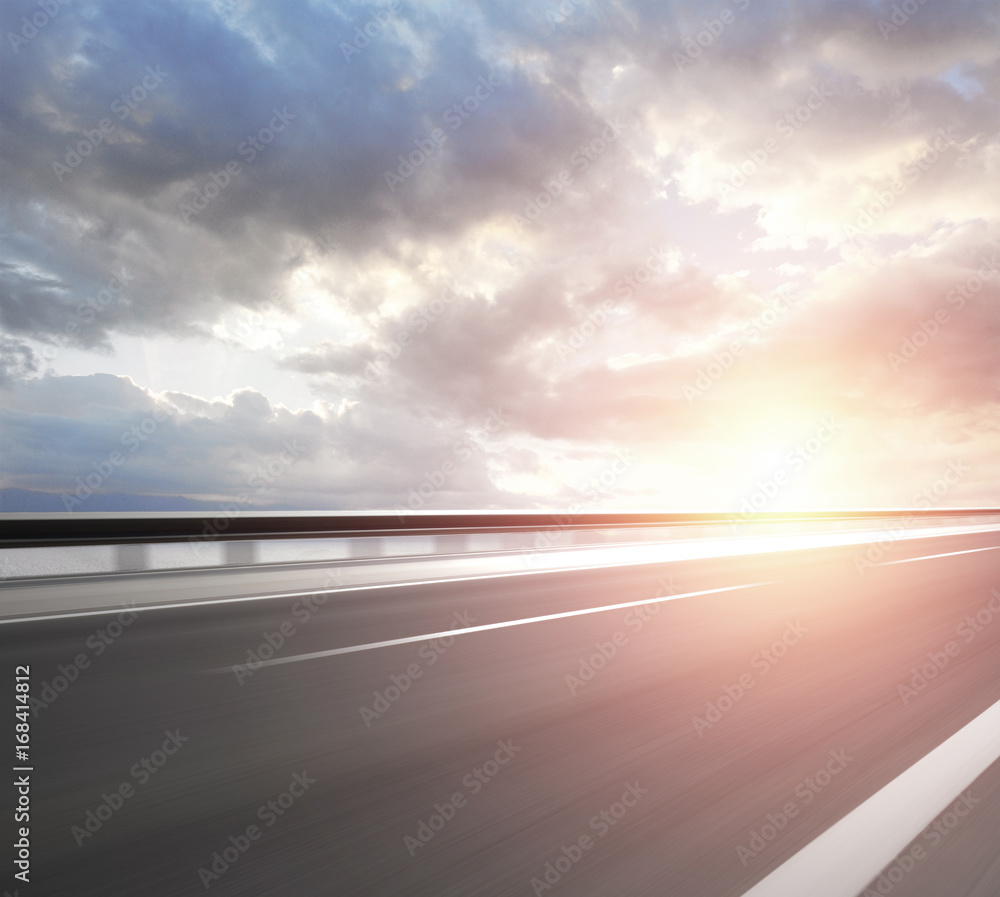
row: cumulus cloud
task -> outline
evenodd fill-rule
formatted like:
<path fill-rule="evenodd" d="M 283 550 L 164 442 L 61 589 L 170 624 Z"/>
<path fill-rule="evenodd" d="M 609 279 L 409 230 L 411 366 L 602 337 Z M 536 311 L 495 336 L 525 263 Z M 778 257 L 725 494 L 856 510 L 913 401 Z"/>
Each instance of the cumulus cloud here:
<path fill-rule="evenodd" d="M 296 507 L 460 507 L 563 506 L 579 501 L 593 475 L 629 449 L 629 470 L 592 498 L 605 506 L 731 507 L 827 414 L 844 426 L 779 500 L 776 506 L 908 504 L 944 463 L 965 458 L 973 471 L 946 500 L 995 505 L 998 474 L 1000 227 L 989 186 L 1000 173 L 1000 14 L 981 3 L 922 4 L 909 13 L 885 1 L 736 2 L 716 10 L 691 2 L 551 5 L 424 3 L 272 5 L 247 2 L 70 5 L 29 40 L 19 24 L 35 3 L 5 3 L 0 114 L 5 185 L 0 226 L 0 334 L 5 486 L 49 496 L 93 492 Z M 125 459 L 102 477 L 112 451 Z"/>

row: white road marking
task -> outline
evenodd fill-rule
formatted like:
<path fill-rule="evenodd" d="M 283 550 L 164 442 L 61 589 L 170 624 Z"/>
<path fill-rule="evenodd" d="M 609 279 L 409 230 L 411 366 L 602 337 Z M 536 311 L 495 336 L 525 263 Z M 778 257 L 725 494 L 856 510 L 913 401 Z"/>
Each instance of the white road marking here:
<path fill-rule="evenodd" d="M 857 897 L 885 867 L 992 764 L 1000 757 L 1000 706 L 997 702 L 836 823 L 742 896 L 751 897 Z"/>
<path fill-rule="evenodd" d="M 167 610 L 228 604 L 239 602 L 294 598 L 322 594 L 328 595 L 380 589 L 403 588 L 447 584 L 561 572 L 575 572 L 593 570 L 597 565 L 590 564 L 582 566 L 545 568 L 536 570 L 518 571 L 416 580 L 371 583 L 270 593 L 255 595 L 208 599 L 193 601 L 179 601 L 158 604 L 112 607 L 64 613 L 55 613 L 26 617 L 0 618 L 0 625 L 16 623 L 57 620 L 80 617 L 113 615 L 123 612 L 137 612 L 153 610 Z M 609 566 L 624 566 L 650 564 L 648 559 L 630 564 L 620 563 Z M 748 586 L 738 586 L 733 588 L 744 588 Z"/>
<path fill-rule="evenodd" d="M 326 650 L 262 661 L 261 667 L 299 662 L 351 653 L 426 641 L 441 638 L 487 631 L 545 621 L 556 620 L 680 599 L 744 589 L 772 584 L 768 582 L 753 583 L 643 599 L 635 601 L 582 609 L 463 628 L 442 631 Z M 231 667 L 218 668 L 212 672 L 231 672 Z"/>
<path fill-rule="evenodd" d="M 1000 548 L 1000 546 L 989 546 L 985 547 L 952 552 L 905 559 L 887 562 L 883 562 L 876 565 L 881 566 L 906 563 L 923 560 L 947 557 L 990 550 L 994 550 Z"/>
<path fill-rule="evenodd" d="M 901 536 L 886 530 L 716 538 L 557 549 L 544 554 L 530 550 L 506 552 L 469 558 L 459 556 L 448 558 L 449 563 L 463 567 L 492 565 L 494 572 L 469 572 L 454 576 L 388 581 L 376 581 L 351 585 L 184 601 L 182 597 L 168 602 L 142 603 L 145 595 L 132 596 L 137 603 L 127 609 L 137 612 L 166 610 L 184 607 L 206 607 L 240 602 L 301 597 L 309 595 L 392 588 L 403 588 L 561 572 L 583 571 L 603 567 L 634 566 L 870 544 L 886 539 L 898 541 L 1000 531 L 1000 524 L 955 527 L 937 527 L 909 532 Z M 0 589 L 0 625 L 115 614 L 121 611 L 121 605 L 78 609 L 81 598 L 73 593 L 74 582 L 52 586 L 66 592 L 64 597 L 31 595 L 31 581 L 25 584 L 13 583 L 8 586 L 12 594 L 29 593 L 20 600 L 32 608 L 62 603 L 47 613 L 21 616 L 4 608 L 5 589 Z M 355 573 L 386 566 L 386 559 L 376 559 L 371 565 L 356 565 L 349 568 Z M 528 571 L 513 566 L 528 558 L 538 565 Z M 432 556 L 413 563 L 416 567 L 436 562 Z M 397 560 L 388 564 L 398 570 L 403 567 Z M 225 568 L 209 571 L 225 576 Z M 241 567 L 239 572 L 246 573 L 249 568 Z"/>

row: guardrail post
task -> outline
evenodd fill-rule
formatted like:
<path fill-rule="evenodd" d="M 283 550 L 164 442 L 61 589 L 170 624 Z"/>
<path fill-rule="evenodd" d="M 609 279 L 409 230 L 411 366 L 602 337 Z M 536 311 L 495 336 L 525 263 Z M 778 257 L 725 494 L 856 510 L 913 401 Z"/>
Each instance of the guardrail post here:
<path fill-rule="evenodd" d="M 251 565 L 257 563 L 257 546 L 255 542 L 247 540 L 232 540 L 224 543 L 224 563 L 231 566 L 242 565 Z"/>
<path fill-rule="evenodd" d="M 149 568 L 148 545 L 137 543 L 119 544 L 116 549 L 117 569 L 122 572 L 142 571 Z"/>

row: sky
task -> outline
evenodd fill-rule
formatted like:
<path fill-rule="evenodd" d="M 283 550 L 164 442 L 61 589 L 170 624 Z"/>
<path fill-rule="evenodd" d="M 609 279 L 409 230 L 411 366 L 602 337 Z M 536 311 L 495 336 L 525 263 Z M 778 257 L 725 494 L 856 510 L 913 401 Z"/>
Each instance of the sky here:
<path fill-rule="evenodd" d="M 695 2 L 332 2 L 3 0 L 0 12 L 0 510 L 188 509 L 486 509 L 783 511 L 820 508 L 1000 506 L 1000 10 L 994 2 L 840 0 Z"/>

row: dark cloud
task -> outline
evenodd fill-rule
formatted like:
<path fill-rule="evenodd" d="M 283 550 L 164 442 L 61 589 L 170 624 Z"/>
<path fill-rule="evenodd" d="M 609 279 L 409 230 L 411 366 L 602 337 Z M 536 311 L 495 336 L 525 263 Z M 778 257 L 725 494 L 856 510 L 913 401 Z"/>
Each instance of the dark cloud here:
<path fill-rule="evenodd" d="M 30 377 L 40 370 L 39 359 L 30 346 L 19 340 L 0 333 L 0 387 L 11 381 L 25 379 Z"/>
<path fill-rule="evenodd" d="M 880 489 L 886 468 L 917 480 L 948 451 L 996 459 L 999 338 L 993 275 L 961 305 L 950 299 L 1000 248 L 995 202 L 984 186 L 996 179 L 1000 15 L 985 3 L 923 4 L 902 19 L 888 0 L 730 3 L 731 17 L 691 2 L 595 4 L 375 4 L 150 3 L 67 4 L 34 38 L 0 52 L 0 159 L 4 167 L 0 300 L 5 463 L 13 486 L 62 493 L 155 413 L 156 437 L 143 441 L 100 490 L 232 499 L 292 439 L 303 451 L 254 501 L 337 507 L 393 506 L 453 457 L 465 438 L 475 444 L 427 506 L 564 502 L 579 493 L 573 452 L 600 458 L 625 445 L 645 453 L 650 497 L 730 476 L 749 445 L 791 439 L 798 421 L 832 411 L 857 424 L 836 475 Z M 892 359 L 941 310 L 949 315 L 911 358 Z M 2 5 L 4 35 L 38 6 L 18 0 Z M 494 409 L 503 409 L 503 435 L 472 438 Z M 225 387 L 210 379 L 212 353 L 224 359 Z M 733 478 L 703 501 L 733 498 Z"/>

